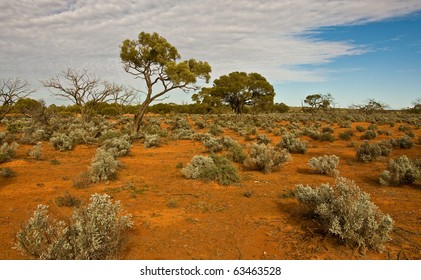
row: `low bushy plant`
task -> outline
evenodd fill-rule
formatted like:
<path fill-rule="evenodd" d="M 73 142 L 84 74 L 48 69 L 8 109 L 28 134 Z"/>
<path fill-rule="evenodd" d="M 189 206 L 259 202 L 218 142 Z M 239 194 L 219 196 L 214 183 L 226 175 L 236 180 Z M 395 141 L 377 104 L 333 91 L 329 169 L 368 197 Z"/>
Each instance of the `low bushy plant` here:
<path fill-rule="evenodd" d="M 375 160 L 382 155 L 382 149 L 379 145 L 375 143 L 371 144 L 367 141 L 364 141 L 358 148 L 356 154 L 356 158 L 358 161 L 367 162 Z"/>
<path fill-rule="evenodd" d="M 257 134 L 256 140 L 257 138 L 257 143 L 260 144 L 268 144 L 272 141 L 271 140 L 266 134 L 259 134 L 258 136 Z"/>
<path fill-rule="evenodd" d="M 73 143 L 71 138 L 65 134 L 61 133 L 54 133 L 52 137 L 50 138 L 50 142 L 54 148 L 54 149 L 62 151 L 72 150 L 73 148 Z"/>
<path fill-rule="evenodd" d="M 311 158 L 308 162 L 308 166 L 313 170 L 318 173 L 327 175 L 332 176 L 339 176 L 339 171 L 335 168 L 338 166 L 339 162 L 339 157 L 335 155 L 323 155 L 325 156 L 315 157 Z"/>
<path fill-rule="evenodd" d="M 160 136 L 156 134 L 146 134 L 144 140 L 144 147 L 146 148 L 157 147 L 159 144 L 160 140 Z"/>
<path fill-rule="evenodd" d="M 282 140 L 277 144 L 277 147 L 288 150 L 288 152 L 293 153 L 299 153 L 303 154 L 306 153 L 307 149 L 307 142 L 303 141 L 296 137 L 290 134 L 288 134 L 283 136 Z"/>
<path fill-rule="evenodd" d="M 255 143 L 252 147 L 249 152 L 249 157 L 243 163 L 249 168 L 267 173 L 271 172 L 273 168 L 281 166 L 284 163 L 290 160 L 291 157 L 289 153 L 286 149 L 278 150 L 269 145 Z"/>
<path fill-rule="evenodd" d="M 108 151 L 101 148 L 98 148 L 94 157 L 92 160 L 90 168 L 90 173 L 91 181 L 94 182 L 106 181 L 115 177 L 118 171 L 119 163 L 115 158 L 113 153 Z"/>
<path fill-rule="evenodd" d="M 388 169 L 383 171 L 380 176 L 379 182 L 383 185 L 399 185 L 410 184 L 414 183 L 418 179 L 419 179 L 421 175 L 420 168 L 415 165 L 406 155 L 404 155 L 394 160 L 390 160 L 388 165 Z"/>
<path fill-rule="evenodd" d="M 223 147 L 224 147 L 220 140 L 213 137 L 211 137 L 204 140 L 203 139 L 203 143 L 207 150 L 208 151 L 212 153 L 216 153 L 217 152 L 222 151 Z"/>
<path fill-rule="evenodd" d="M 15 142 L 11 143 L 13 144 L 8 144 L 6 141 L 0 148 L 0 163 L 6 162 L 14 157 L 15 157 L 17 149 L 19 148 L 19 145 Z"/>
<path fill-rule="evenodd" d="M 351 137 L 354 136 L 354 132 L 350 129 L 351 130 L 347 130 L 343 132 L 339 133 L 339 138 L 343 140 L 351 140 Z"/>
<path fill-rule="evenodd" d="M 35 259 L 52 260 L 98 260 L 115 258 L 121 242 L 122 237 L 122 233 L 133 225 L 130 215 L 121 216 L 121 208 L 119 200 L 113 204 L 108 194 L 93 194 L 90 199 L 90 204 L 85 207 L 74 209 L 72 217 L 69 221 L 58 221 L 50 217 L 48 210 L 48 206 L 42 205 L 38 205 L 32 216 L 17 234 L 17 240 L 15 248 Z"/>
<path fill-rule="evenodd" d="M 43 143 L 39 142 L 29 151 L 29 155 L 33 158 L 37 160 L 41 160 L 43 155 L 43 151 L 42 144 Z"/>
<path fill-rule="evenodd" d="M 413 145 L 413 141 L 411 137 L 406 135 L 398 139 L 391 139 L 390 141 L 393 147 L 397 148 L 406 149 L 410 149 Z"/>
<path fill-rule="evenodd" d="M 122 137 L 108 139 L 104 141 L 101 147 L 103 150 L 107 151 L 112 154 L 116 157 L 119 157 L 127 155 L 130 151 L 131 145 L 130 139 L 128 135 L 123 135 L 125 136 L 120 136 Z"/>
<path fill-rule="evenodd" d="M 215 155 L 207 156 L 195 155 L 189 164 L 181 170 L 184 176 L 189 179 L 199 179 L 207 181 L 216 181 L 223 185 L 228 185 L 236 183 L 240 180 L 238 173 L 235 167 L 231 165 L 230 161 L 226 158 Z"/>
<path fill-rule="evenodd" d="M 377 132 L 374 130 L 370 130 L 370 129 L 365 132 L 365 133 L 361 135 L 360 139 L 367 140 L 371 140 L 376 138 L 377 136 Z"/>
<path fill-rule="evenodd" d="M 320 135 L 320 140 L 323 141 L 328 141 L 332 142 L 336 140 L 335 139 L 334 135 L 330 132 L 325 132 Z"/>
<path fill-rule="evenodd" d="M 375 204 L 370 201 L 370 196 L 359 188 L 354 181 L 343 178 L 338 178 L 334 187 L 324 183 L 320 187 L 314 188 L 310 186 L 298 185 L 295 191 L 297 199 L 302 203 L 306 205 L 327 234 L 331 234 L 338 237 L 346 243 L 352 246 L 356 246 L 363 249 L 370 248 L 379 251 L 384 248 L 384 243 L 390 240 L 389 233 L 393 227 L 393 221 L 391 217 L 382 213 Z"/>

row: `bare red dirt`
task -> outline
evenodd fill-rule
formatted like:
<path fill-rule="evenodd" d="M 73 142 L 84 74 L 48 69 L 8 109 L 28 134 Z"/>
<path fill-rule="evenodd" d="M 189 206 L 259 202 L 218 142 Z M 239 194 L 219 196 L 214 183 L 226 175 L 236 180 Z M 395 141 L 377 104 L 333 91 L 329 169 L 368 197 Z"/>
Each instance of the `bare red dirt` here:
<path fill-rule="evenodd" d="M 388 159 L 397 157 L 404 154 L 411 158 L 421 158 L 421 144 L 416 144 L 410 149 L 394 149 L 389 157 L 369 163 L 360 163 L 355 160 L 356 148 L 351 146 L 349 141 L 337 140 L 333 142 L 316 141 L 303 137 L 310 142 L 307 154 L 293 154 L 291 162 L 269 174 L 247 170 L 237 164 L 242 180 L 238 185 L 222 186 L 216 183 L 184 179 L 178 164 L 186 166 L 195 154 L 207 154 L 202 143 L 189 140 L 169 140 L 158 147 L 147 149 L 139 141 L 133 144 L 130 155 L 120 159 L 123 164 L 116 180 L 94 184 L 84 189 L 74 189 L 72 179 L 87 169 L 98 146 L 78 145 L 73 151 L 63 152 L 56 151 L 47 143 L 43 144 L 44 158 L 39 161 L 31 159 L 26 153 L 32 146 L 21 145 L 16 158 L 0 165 L 0 167 L 9 167 L 17 173 L 13 178 L 0 178 L 0 259 L 27 259 L 13 247 L 16 233 L 22 223 L 26 222 L 38 204 L 49 205 L 52 216 L 62 219 L 71 215 L 71 209 L 57 206 L 54 200 L 67 192 L 87 203 L 92 193 L 108 193 L 116 200 L 120 200 L 124 210 L 133 216 L 134 226 L 127 233 L 122 245 L 122 250 L 117 257 L 121 259 L 421 259 L 421 186 L 416 184 L 398 187 L 381 186 L 378 181 L 379 175 L 386 168 Z M 324 236 L 316 222 L 305 217 L 306 208 L 289 195 L 297 184 L 310 184 L 316 186 L 322 183 L 334 183 L 334 178 L 312 173 L 306 163 L 311 157 L 334 153 L 340 157 L 339 171 L 341 176 L 354 180 L 363 190 L 371 195 L 371 200 L 385 213 L 390 215 L 395 222 L 391 241 L 387 243 L 385 251 L 380 253 L 368 251 L 364 254 L 346 246 L 333 236 Z M 245 141 L 234 132 L 227 129 L 225 134 L 247 144 L 253 143 Z M 264 131 L 258 131 L 268 135 L 275 145 L 281 138 Z M 404 134 L 394 127 L 393 139 Z M 389 136 L 379 136 L 374 142 L 392 138 Z M 351 139 L 359 144 L 360 132 Z M 335 126 L 335 135 L 344 130 Z M 51 164 L 55 158 L 60 164 Z M 415 129 L 416 140 L 420 133 Z M 246 191 L 250 197 L 245 196 Z"/>

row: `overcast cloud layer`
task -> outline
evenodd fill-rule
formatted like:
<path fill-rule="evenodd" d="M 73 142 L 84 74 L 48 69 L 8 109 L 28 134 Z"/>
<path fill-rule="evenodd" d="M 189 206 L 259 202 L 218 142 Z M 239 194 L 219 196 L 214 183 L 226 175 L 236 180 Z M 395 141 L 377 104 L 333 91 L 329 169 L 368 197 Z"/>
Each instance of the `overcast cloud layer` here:
<path fill-rule="evenodd" d="M 47 79 L 70 67 L 77 69 L 85 68 L 105 79 L 119 83 L 137 84 L 130 75 L 125 73 L 119 59 L 119 46 L 124 39 L 135 39 L 140 31 L 157 32 L 177 48 L 184 59 L 193 58 L 210 62 L 213 69 L 212 78 L 234 71 L 259 72 L 273 83 L 292 81 L 321 81 L 326 79 L 327 72 L 313 70 L 339 57 L 359 55 L 371 51 L 365 46 L 355 45 L 351 42 L 335 42 L 318 40 L 314 31 L 322 27 L 367 23 L 410 14 L 421 9 L 421 1 L 384 0 L 380 1 L 310 1 L 306 0 L 284 1 L 239 1 L 215 0 L 194 1 L 190 0 L 172 1 L 86 0 L 82 1 L 46 0 L 35 1 L 29 0 L 6 1 L 0 0 L 0 78 L 20 77 L 30 80 L 35 87 L 41 86 L 37 81 Z"/>

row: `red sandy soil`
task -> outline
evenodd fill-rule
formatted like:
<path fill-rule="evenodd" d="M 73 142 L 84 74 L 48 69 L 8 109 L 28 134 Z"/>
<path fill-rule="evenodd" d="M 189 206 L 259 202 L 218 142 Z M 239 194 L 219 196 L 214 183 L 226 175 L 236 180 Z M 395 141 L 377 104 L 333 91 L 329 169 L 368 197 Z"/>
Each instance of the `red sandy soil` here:
<path fill-rule="evenodd" d="M 0 165 L 14 170 L 17 175 L 12 178 L 0 178 L 0 259 L 27 259 L 12 246 L 21 224 L 27 221 L 38 204 L 49 205 L 52 217 L 63 219 L 71 215 L 71 208 L 57 206 L 54 200 L 68 192 L 87 204 L 92 193 L 108 193 L 116 200 L 120 200 L 124 211 L 132 215 L 134 225 L 125 236 L 118 259 L 331 259 L 421 259 L 421 188 L 419 184 L 396 187 L 381 186 L 378 181 L 379 175 L 386 168 L 388 159 L 397 157 L 404 154 L 411 158 L 421 158 L 421 145 L 417 143 L 410 149 L 394 149 L 389 157 L 369 163 L 360 163 L 355 160 L 356 148 L 351 146 L 349 141 L 337 140 L 333 142 L 314 141 L 306 137 L 301 138 L 309 141 L 309 148 L 306 154 L 293 154 L 291 162 L 269 174 L 247 170 L 237 164 L 242 180 L 238 185 L 222 186 L 216 183 L 185 179 L 177 165 L 181 162 L 185 167 L 194 155 L 207 154 L 202 143 L 188 140 L 169 140 L 158 147 L 147 149 L 139 141 L 133 144 L 130 155 L 119 159 L 123 164 L 116 180 L 94 184 L 84 189 L 73 188 L 72 178 L 87 170 L 98 146 L 92 145 L 79 145 L 72 151 L 60 152 L 53 149 L 47 142 L 43 143 L 44 157 L 38 161 L 30 158 L 26 152 L 33 146 L 21 144 L 16 158 Z M 332 153 L 340 157 L 339 171 L 341 176 L 354 180 L 360 188 L 371 195 L 371 199 L 383 213 L 389 214 L 395 222 L 391 241 L 386 244 L 386 249 L 381 254 L 370 250 L 364 253 L 346 246 L 335 237 L 324 235 L 316 222 L 306 217 L 306 208 L 288 195 L 298 184 L 310 184 L 316 187 L 322 183 L 334 183 L 334 178 L 312 173 L 306 164 L 310 158 Z M 224 134 L 248 145 L 252 144 L 227 128 Z M 397 124 L 394 128 L 379 126 L 379 129 L 393 130 L 393 139 L 402 136 Z M 266 131 L 258 130 L 269 136 L 275 145 L 281 138 Z M 357 132 L 351 139 L 359 144 L 361 133 Z M 345 130 L 335 125 L 335 136 Z M 392 138 L 389 136 L 379 136 L 373 142 Z M 61 163 L 57 165 L 50 164 L 54 158 Z M 369 126 L 368 124 L 354 123 L 353 128 L 357 125 Z M 251 193 L 251 197 L 244 196 L 245 191 Z M 417 135 L 416 140 L 420 134 L 419 130 L 414 130 Z"/>

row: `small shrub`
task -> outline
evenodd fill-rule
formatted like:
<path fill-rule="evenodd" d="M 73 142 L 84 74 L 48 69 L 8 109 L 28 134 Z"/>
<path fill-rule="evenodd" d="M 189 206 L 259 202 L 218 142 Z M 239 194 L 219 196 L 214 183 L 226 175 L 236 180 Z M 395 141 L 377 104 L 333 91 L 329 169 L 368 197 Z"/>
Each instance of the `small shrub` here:
<path fill-rule="evenodd" d="M 223 146 L 221 142 L 217 139 L 213 137 L 206 139 L 203 142 L 204 145 L 209 152 L 214 153 L 221 151 L 223 148 Z"/>
<path fill-rule="evenodd" d="M 167 201 L 167 206 L 170 208 L 178 208 L 179 206 L 179 201 L 176 199 L 172 198 Z"/>
<path fill-rule="evenodd" d="M 410 149 L 413 145 L 413 141 L 411 137 L 406 135 L 398 139 L 393 139 L 390 141 L 393 147 L 397 148 L 406 149 Z"/>
<path fill-rule="evenodd" d="M 377 136 L 377 132 L 374 130 L 368 130 L 363 134 L 361 135 L 360 139 L 367 140 L 375 139 Z"/>
<path fill-rule="evenodd" d="M 104 141 L 101 147 L 101 149 L 102 149 L 114 155 L 115 157 L 119 157 L 127 155 L 129 152 L 131 147 L 131 143 L 128 135 L 126 135 L 121 137 L 117 138 L 108 139 Z"/>
<path fill-rule="evenodd" d="M 356 130 L 360 132 L 363 132 L 367 130 L 362 126 L 358 125 L 357 127 L 356 125 Z"/>
<path fill-rule="evenodd" d="M 290 160 L 290 156 L 289 152 L 285 149 L 281 150 L 277 150 L 272 147 L 268 145 L 255 143 L 252 147 L 249 153 L 249 157 L 245 160 L 244 164 L 248 167 L 252 169 L 261 171 L 265 173 L 271 172 L 274 167 L 277 167 Z"/>
<path fill-rule="evenodd" d="M 323 127 L 322 129 L 322 133 L 333 133 L 334 131 L 334 129 L 330 127 Z"/>
<path fill-rule="evenodd" d="M 78 188 L 76 189 L 81 189 L 89 187 L 90 184 L 92 183 L 91 178 L 91 174 L 88 172 L 84 172 L 78 175 L 73 178 L 73 187 Z"/>
<path fill-rule="evenodd" d="M 16 174 L 12 169 L 5 167 L 0 169 L 0 176 L 5 177 L 3 178 L 8 178 L 15 177 L 16 175 Z"/>
<path fill-rule="evenodd" d="M 81 201 L 77 198 L 71 195 L 70 193 L 66 192 L 63 196 L 57 197 L 55 200 L 56 205 L 60 207 L 64 206 L 65 207 L 79 207 L 81 203 Z"/>
<path fill-rule="evenodd" d="M 388 165 L 388 169 L 383 171 L 380 176 L 379 182 L 383 185 L 398 185 L 411 184 L 415 182 L 421 176 L 420 169 L 404 155 L 394 160 L 390 160 Z"/>
<path fill-rule="evenodd" d="M 382 155 L 382 148 L 377 144 L 371 144 L 367 141 L 363 141 L 365 142 L 359 146 L 357 150 L 356 157 L 357 161 L 367 162 L 375 160 Z"/>
<path fill-rule="evenodd" d="M 354 132 L 351 130 L 347 130 L 339 134 L 339 138 L 343 140 L 351 140 L 351 137 L 354 136 Z"/>
<path fill-rule="evenodd" d="M 32 216 L 17 234 L 17 240 L 15 248 L 35 259 L 60 260 L 97 260 L 114 258 L 119 248 L 122 237 L 122 233 L 133 225 L 130 215 L 122 216 L 120 202 L 112 203 L 110 196 L 106 195 L 95 194 L 90 197 L 90 204 L 82 208 L 74 209 L 72 217 L 68 222 L 55 220 L 51 218 L 48 212 L 48 206 L 42 205 L 38 205 Z"/>
<path fill-rule="evenodd" d="M 339 157 L 335 155 L 323 155 L 325 156 L 311 158 L 308 162 L 308 166 L 312 169 L 316 171 L 318 173 L 327 175 L 332 176 L 338 176 L 339 172 L 336 168 L 339 163 Z"/>
<path fill-rule="evenodd" d="M 144 143 L 144 147 L 147 148 L 155 147 L 159 145 L 160 137 L 159 135 L 155 134 L 149 135 L 151 134 L 146 134 L 145 136 Z"/>
<path fill-rule="evenodd" d="M 257 138 L 257 143 L 260 144 L 268 144 L 272 141 L 271 140 L 266 134 L 259 134 L 258 136 L 257 134 L 256 140 Z"/>
<path fill-rule="evenodd" d="M 73 143 L 71 138 L 65 134 L 61 133 L 54 133 L 52 137 L 50 138 L 50 142 L 54 148 L 54 149 L 62 151 L 72 150 L 73 148 Z"/>
<path fill-rule="evenodd" d="M 243 150 L 243 148 L 237 142 L 236 144 L 229 147 L 228 150 L 228 158 L 234 162 L 239 163 L 243 163 L 246 159 L 247 157 Z"/>
<path fill-rule="evenodd" d="M 29 155 L 33 158 L 37 160 L 41 160 L 43 155 L 42 154 L 43 151 L 42 144 L 43 143 L 39 142 L 29 151 Z"/>
<path fill-rule="evenodd" d="M 324 184 L 317 188 L 313 188 L 309 186 L 298 185 L 295 191 L 297 199 L 302 203 L 306 205 L 322 226 L 324 231 L 329 234 L 337 236 L 351 246 L 356 246 L 363 249 L 370 248 L 381 251 L 385 242 L 390 240 L 389 233 L 393 227 L 393 221 L 391 217 L 382 213 L 375 204 L 370 201 L 369 195 L 361 190 L 353 181 L 343 178 L 338 178 L 334 187 Z"/>
<path fill-rule="evenodd" d="M 224 132 L 224 129 L 220 126 L 216 124 L 212 125 L 211 125 L 208 132 L 213 135 L 215 136 L 220 135 Z"/>
<path fill-rule="evenodd" d="M 97 148 L 96 154 L 92 160 L 90 168 L 90 173 L 91 181 L 94 182 L 106 181 L 115 177 L 118 170 L 119 164 L 112 153 L 105 150 L 101 148 Z"/>
<path fill-rule="evenodd" d="M 321 134 L 320 139 L 322 141 L 328 141 L 332 142 L 335 141 L 335 138 L 333 134 L 329 132 L 325 132 Z"/>
<path fill-rule="evenodd" d="M 19 148 L 19 145 L 15 142 L 9 145 L 6 141 L 0 148 L 0 163 L 6 162 L 14 157 L 15 157 L 17 149 Z"/>
<path fill-rule="evenodd" d="M 192 160 L 186 167 L 182 169 L 182 172 L 185 177 L 189 179 L 199 179 L 207 181 L 216 181 L 223 185 L 228 185 L 239 182 L 239 178 L 238 173 L 235 167 L 231 165 L 230 161 L 224 157 L 220 157 L 216 155 L 212 155 L 208 157 L 199 155 L 195 155 Z"/>
<path fill-rule="evenodd" d="M 342 128 L 352 128 L 352 122 L 348 120 L 346 121 L 342 121 L 338 123 L 339 127 Z"/>
<path fill-rule="evenodd" d="M 60 163 L 61 162 L 56 159 L 53 159 L 50 161 L 51 165 L 59 165 Z"/>
<path fill-rule="evenodd" d="M 288 134 L 283 136 L 282 140 L 276 146 L 282 149 L 286 149 L 291 153 L 299 153 L 303 154 L 306 153 L 307 149 L 307 142 L 303 141 L 296 137 L 290 134 Z"/>

